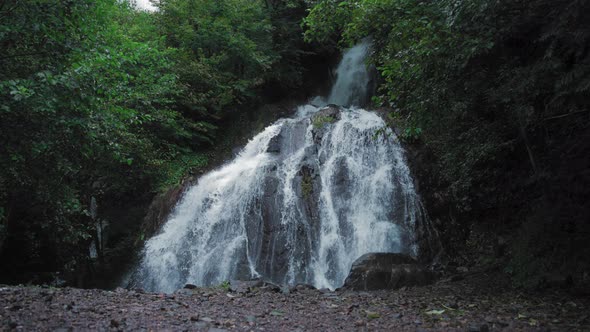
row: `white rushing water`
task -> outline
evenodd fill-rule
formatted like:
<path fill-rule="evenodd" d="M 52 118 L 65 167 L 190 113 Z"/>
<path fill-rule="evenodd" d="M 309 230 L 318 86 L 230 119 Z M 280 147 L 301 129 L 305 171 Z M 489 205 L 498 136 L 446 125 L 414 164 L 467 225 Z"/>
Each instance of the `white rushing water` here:
<path fill-rule="evenodd" d="M 369 43 L 365 41 L 348 50 L 344 55 L 336 71 L 337 79 L 332 89 L 328 98 L 328 102 L 334 104 L 343 106 L 362 105 L 367 95 L 367 90 L 370 77 L 365 62 L 366 57 L 370 47 Z"/>
<path fill-rule="evenodd" d="M 422 215 L 403 151 L 395 135 L 376 114 L 354 107 L 339 110 L 335 107 L 323 108 L 306 105 L 300 107 L 293 118 L 279 120 L 254 137 L 232 162 L 203 176 L 183 196 L 159 234 L 148 240 L 133 279 L 136 286 L 153 291 L 172 292 L 187 283 L 199 285 L 215 285 L 227 280 L 261 277 L 279 284 L 309 283 L 319 288 L 336 288 L 342 285 L 354 260 L 367 252 L 396 252 L 417 253 L 413 236 L 414 225 Z M 328 101 L 332 103 L 355 103 L 359 86 L 368 82 L 368 75 L 357 75 L 363 71 L 367 44 L 346 52 L 338 72 L 338 81 Z"/>

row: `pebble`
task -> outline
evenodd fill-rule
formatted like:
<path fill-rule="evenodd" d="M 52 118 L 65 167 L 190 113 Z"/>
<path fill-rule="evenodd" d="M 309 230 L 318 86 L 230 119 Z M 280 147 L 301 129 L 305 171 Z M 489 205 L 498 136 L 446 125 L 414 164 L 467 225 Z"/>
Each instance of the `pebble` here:
<path fill-rule="evenodd" d="M 470 324 L 468 330 L 470 332 L 488 332 L 489 330 L 489 328 L 487 324 Z"/>

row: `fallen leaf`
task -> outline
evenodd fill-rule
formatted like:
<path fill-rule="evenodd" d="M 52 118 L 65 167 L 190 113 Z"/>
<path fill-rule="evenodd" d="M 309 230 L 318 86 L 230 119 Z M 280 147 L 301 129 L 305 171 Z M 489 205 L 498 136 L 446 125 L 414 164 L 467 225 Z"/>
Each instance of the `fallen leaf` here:
<path fill-rule="evenodd" d="M 380 314 L 376 312 L 366 311 L 367 318 L 372 319 L 380 318 Z"/>
<path fill-rule="evenodd" d="M 444 310 L 431 310 L 426 312 L 426 314 L 431 315 L 439 315 L 443 314 L 446 310 L 442 309 Z"/>
<path fill-rule="evenodd" d="M 449 307 L 443 304 L 442 306 L 447 309 L 452 311 L 456 310 L 456 309 Z"/>
<path fill-rule="evenodd" d="M 283 312 L 276 310 L 274 310 L 270 312 L 270 315 L 275 316 L 283 316 L 284 314 Z"/>

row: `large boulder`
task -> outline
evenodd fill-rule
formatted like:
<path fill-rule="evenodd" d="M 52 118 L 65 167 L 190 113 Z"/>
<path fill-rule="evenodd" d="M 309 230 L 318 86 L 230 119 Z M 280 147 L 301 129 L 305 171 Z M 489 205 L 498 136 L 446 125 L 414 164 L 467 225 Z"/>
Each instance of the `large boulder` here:
<path fill-rule="evenodd" d="M 326 134 L 328 125 L 336 122 L 341 119 L 341 109 L 339 106 L 330 104 L 317 112 L 311 116 L 311 122 L 313 126 L 312 131 L 312 136 L 315 143 L 318 147 L 320 145 L 323 137 Z"/>
<path fill-rule="evenodd" d="M 277 154 L 281 152 L 281 147 L 283 138 L 282 133 L 283 132 L 279 132 L 279 134 L 278 134 L 272 138 L 269 142 L 266 152 L 271 153 L 275 153 Z"/>
<path fill-rule="evenodd" d="M 434 275 L 425 268 L 420 265 L 411 257 L 405 254 L 391 253 L 370 253 L 362 256 L 355 261 L 352 266 L 351 271 L 345 281 L 343 288 L 349 290 L 359 291 L 378 290 L 393 290 L 408 286 L 419 286 L 431 283 L 434 279 Z"/>
<path fill-rule="evenodd" d="M 324 118 L 328 117 L 332 119 L 332 121 L 335 121 L 340 120 L 341 116 L 340 111 L 341 113 L 341 109 L 339 105 L 330 104 L 322 108 L 317 112 L 313 114 L 311 118 L 312 120 L 313 121 L 319 118 Z"/>

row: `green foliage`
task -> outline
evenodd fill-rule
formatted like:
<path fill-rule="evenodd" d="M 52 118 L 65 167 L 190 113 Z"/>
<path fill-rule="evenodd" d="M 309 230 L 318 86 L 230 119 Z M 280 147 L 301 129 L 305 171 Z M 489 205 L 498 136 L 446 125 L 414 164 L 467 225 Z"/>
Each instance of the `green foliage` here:
<path fill-rule="evenodd" d="M 15 268 L 37 269 L 46 264 L 44 269 L 55 270 L 68 266 L 75 270 L 84 266 L 88 244 L 95 232 L 87 209 L 91 197 L 97 197 L 100 202 L 114 201 L 136 190 L 152 191 L 158 188 L 158 183 L 166 183 L 181 170 L 203 165 L 203 160 L 179 163 L 192 150 L 204 142 L 210 143 L 214 126 L 186 118 L 173 108 L 185 89 L 173 71 L 178 50 L 166 48 L 157 34 L 150 39 L 137 33 L 143 29 L 132 26 L 153 24 L 144 13 L 135 12 L 129 4 L 113 1 L 97 2 L 62 2 L 51 5 L 44 1 L 18 2 L 2 7 L 11 13 L 3 13 L 0 29 L 5 52 L 1 59 L 4 70 L 0 74 L 0 168 L 0 206 L 11 212 L 1 221 L 8 234 L 6 246 L 16 245 L 25 236 L 23 256 L 14 255 L 19 262 Z"/>
<path fill-rule="evenodd" d="M 313 184 L 312 179 L 310 175 L 306 173 L 304 173 L 302 177 L 301 188 L 303 195 L 304 199 L 308 199 L 311 198 L 311 195 L 313 191 Z"/>
<path fill-rule="evenodd" d="M 218 287 L 223 290 L 225 291 L 229 291 L 231 285 L 229 281 L 225 281 L 221 283 Z"/>
<path fill-rule="evenodd" d="M 312 123 L 313 127 L 316 128 L 320 128 L 327 124 L 329 124 L 335 122 L 335 118 L 331 116 L 317 116 L 313 118 Z"/>
<path fill-rule="evenodd" d="M 272 36 L 272 26 L 262 1 L 242 0 L 224 0 L 220 1 L 200 0 L 168 0 L 159 2 L 158 24 L 166 38 L 166 44 L 182 50 L 177 69 L 182 82 L 187 85 L 187 93 L 184 99 L 187 114 L 191 112 L 206 112 L 219 113 L 237 102 L 241 104 L 254 97 L 253 90 L 264 82 L 277 58 L 273 51 Z"/>
<path fill-rule="evenodd" d="M 268 78 L 266 86 L 270 86 L 274 88 L 280 87 L 286 90 L 290 90 L 302 87 L 305 70 L 303 63 L 305 57 L 311 55 L 311 52 L 305 50 L 307 47 L 303 40 L 303 30 L 301 26 L 301 20 L 306 14 L 307 6 L 305 0 L 267 0 L 266 5 L 272 27 L 272 34 L 273 52 L 276 56 L 271 68 L 269 69 L 272 76 Z"/>
<path fill-rule="evenodd" d="M 161 192 L 173 186 L 179 185 L 186 176 L 194 172 L 195 170 L 202 169 L 208 165 L 208 157 L 200 152 L 195 154 L 183 154 L 161 166 L 162 171 L 165 174 L 158 184 Z"/>
<path fill-rule="evenodd" d="M 310 10 L 308 16 L 304 19 L 302 24 L 306 28 L 305 35 L 305 40 L 309 42 L 312 41 L 325 42 L 332 38 L 340 33 L 346 24 L 350 22 L 355 9 L 359 9 L 359 1 L 349 1 L 323 0 L 316 3 Z"/>

